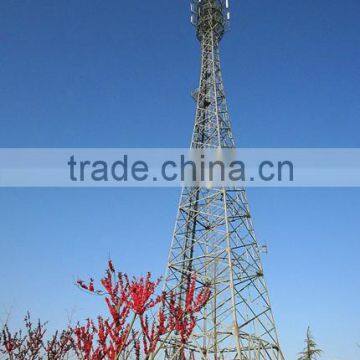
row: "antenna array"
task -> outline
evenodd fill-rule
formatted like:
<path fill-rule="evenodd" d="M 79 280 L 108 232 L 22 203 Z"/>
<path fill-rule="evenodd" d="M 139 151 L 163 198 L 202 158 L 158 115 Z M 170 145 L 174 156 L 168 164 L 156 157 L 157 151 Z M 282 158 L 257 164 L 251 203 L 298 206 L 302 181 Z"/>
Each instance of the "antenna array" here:
<path fill-rule="evenodd" d="M 230 18 L 230 7 L 229 0 L 190 0 L 191 19 L 191 23 L 197 28 L 198 28 L 202 15 L 201 13 L 205 8 L 210 6 L 218 11 L 221 18 L 221 22 L 225 30 L 227 29 L 229 24 Z"/>

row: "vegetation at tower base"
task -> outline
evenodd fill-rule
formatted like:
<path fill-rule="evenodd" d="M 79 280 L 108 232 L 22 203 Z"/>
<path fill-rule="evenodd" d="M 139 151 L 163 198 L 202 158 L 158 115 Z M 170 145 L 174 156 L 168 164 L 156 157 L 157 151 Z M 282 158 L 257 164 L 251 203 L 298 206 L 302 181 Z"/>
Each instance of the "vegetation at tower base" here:
<path fill-rule="evenodd" d="M 207 302 L 211 294 L 208 287 L 196 288 L 196 275 L 192 275 L 184 303 L 180 301 L 176 292 L 162 292 L 156 294 L 160 280 L 152 280 L 150 272 L 145 277 L 131 278 L 115 269 L 110 260 L 106 272 L 100 282 L 101 287 L 97 289 L 92 278 L 86 283 L 79 279 L 77 283 L 78 287 L 90 294 L 102 297 L 105 302 L 108 316 L 99 316 L 87 319 L 84 323 L 80 323 L 61 332 L 56 332 L 53 336 L 47 337 L 46 324 L 39 322 L 35 325 L 31 322 L 29 314 L 25 319 L 25 330 L 11 332 L 8 325 L 4 325 L 0 335 L 0 359 L 15 360 L 62 360 L 71 359 L 94 360 L 151 360 L 164 357 L 164 345 L 172 333 L 176 332 L 180 337 L 183 345 L 176 355 L 176 360 L 192 359 L 192 353 L 186 350 L 186 344 L 195 327 L 197 314 Z"/>
<path fill-rule="evenodd" d="M 322 350 L 318 348 L 316 343 L 311 333 L 310 328 L 308 326 L 305 342 L 306 345 L 304 349 L 299 355 L 298 360 L 312 360 L 316 359 L 321 355 L 322 351 Z"/>

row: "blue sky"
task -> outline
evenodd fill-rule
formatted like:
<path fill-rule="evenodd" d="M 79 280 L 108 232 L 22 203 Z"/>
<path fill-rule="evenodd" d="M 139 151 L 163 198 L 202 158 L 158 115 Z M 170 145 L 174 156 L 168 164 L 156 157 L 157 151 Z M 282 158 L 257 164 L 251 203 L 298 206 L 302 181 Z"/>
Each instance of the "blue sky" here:
<path fill-rule="evenodd" d="M 2 0 L 0 4 L 0 147 L 187 147 L 190 141 L 194 115 L 194 104 L 189 92 L 198 84 L 199 47 L 189 22 L 189 6 L 187 1 L 154 1 L 92 0 L 48 1 Z M 231 29 L 222 42 L 223 72 L 237 145 L 244 147 L 360 147 L 360 20 L 360 2 L 356 0 L 280 1 L 270 0 L 263 2 L 233 0 Z M 152 272 L 162 274 L 165 266 L 180 189 L 0 189 L 0 317 L 9 311 L 14 325 L 29 308 L 38 317 L 49 320 L 52 328 L 63 326 L 69 313 L 74 312 L 74 318 L 81 319 L 102 308 L 95 298 L 87 298 L 73 286 L 74 279 L 101 273 L 109 254 L 122 269 L 131 273 Z M 307 324 L 311 326 L 327 360 L 357 360 L 360 352 L 356 345 L 360 340 L 359 223 L 360 189 L 248 189 L 249 199 L 259 240 L 268 244 L 270 251 L 264 260 L 274 311 L 283 348 L 288 359 L 293 359 L 302 348 Z"/>

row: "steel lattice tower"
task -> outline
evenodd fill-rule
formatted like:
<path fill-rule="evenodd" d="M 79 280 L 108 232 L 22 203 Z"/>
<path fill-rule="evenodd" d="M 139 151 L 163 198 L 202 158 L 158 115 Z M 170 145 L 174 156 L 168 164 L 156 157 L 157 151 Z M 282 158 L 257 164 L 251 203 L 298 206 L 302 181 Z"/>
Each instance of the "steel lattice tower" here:
<path fill-rule="evenodd" d="M 182 193 L 165 278 L 165 289 L 182 293 L 186 291 L 191 273 L 196 273 L 199 286 L 210 283 L 212 294 L 211 299 L 201 313 L 191 340 L 187 345 L 187 349 L 195 359 L 284 360 L 280 348 L 260 257 L 260 248 L 255 236 L 252 221 L 244 188 L 221 188 L 185 187 Z M 228 0 L 192 0 L 192 22 L 196 26 L 197 36 L 201 44 L 201 72 L 199 88 L 194 94 L 197 103 L 195 123 L 191 148 L 235 148 L 228 112 L 220 66 L 219 43 L 225 32 L 229 18 Z M 177 359 L 176 352 L 179 343 L 176 336 L 167 342 L 166 359 Z"/>

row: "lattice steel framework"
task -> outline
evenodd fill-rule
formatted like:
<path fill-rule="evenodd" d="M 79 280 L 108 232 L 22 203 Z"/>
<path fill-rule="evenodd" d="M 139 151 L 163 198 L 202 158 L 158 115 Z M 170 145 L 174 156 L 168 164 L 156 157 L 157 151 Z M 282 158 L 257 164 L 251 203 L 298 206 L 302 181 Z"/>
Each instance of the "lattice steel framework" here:
<path fill-rule="evenodd" d="M 260 257 L 260 248 L 256 239 L 244 188 L 221 188 L 185 187 L 182 192 L 165 279 L 165 289 L 184 293 L 188 285 L 190 275 L 195 272 L 199 285 L 210 284 L 212 292 L 211 299 L 201 313 L 191 340 L 186 346 L 194 359 L 284 360 L 280 348 Z M 192 5 L 192 21 L 196 28 L 202 54 L 200 85 L 194 96 L 197 102 L 195 123 L 191 148 L 235 148 L 228 112 L 220 66 L 219 43 L 224 34 L 229 17 L 227 0 L 193 0 Z M 165 359 L 179 359 L 176 354 L 180 344 L 175 336 L 167 342 Z"/>

